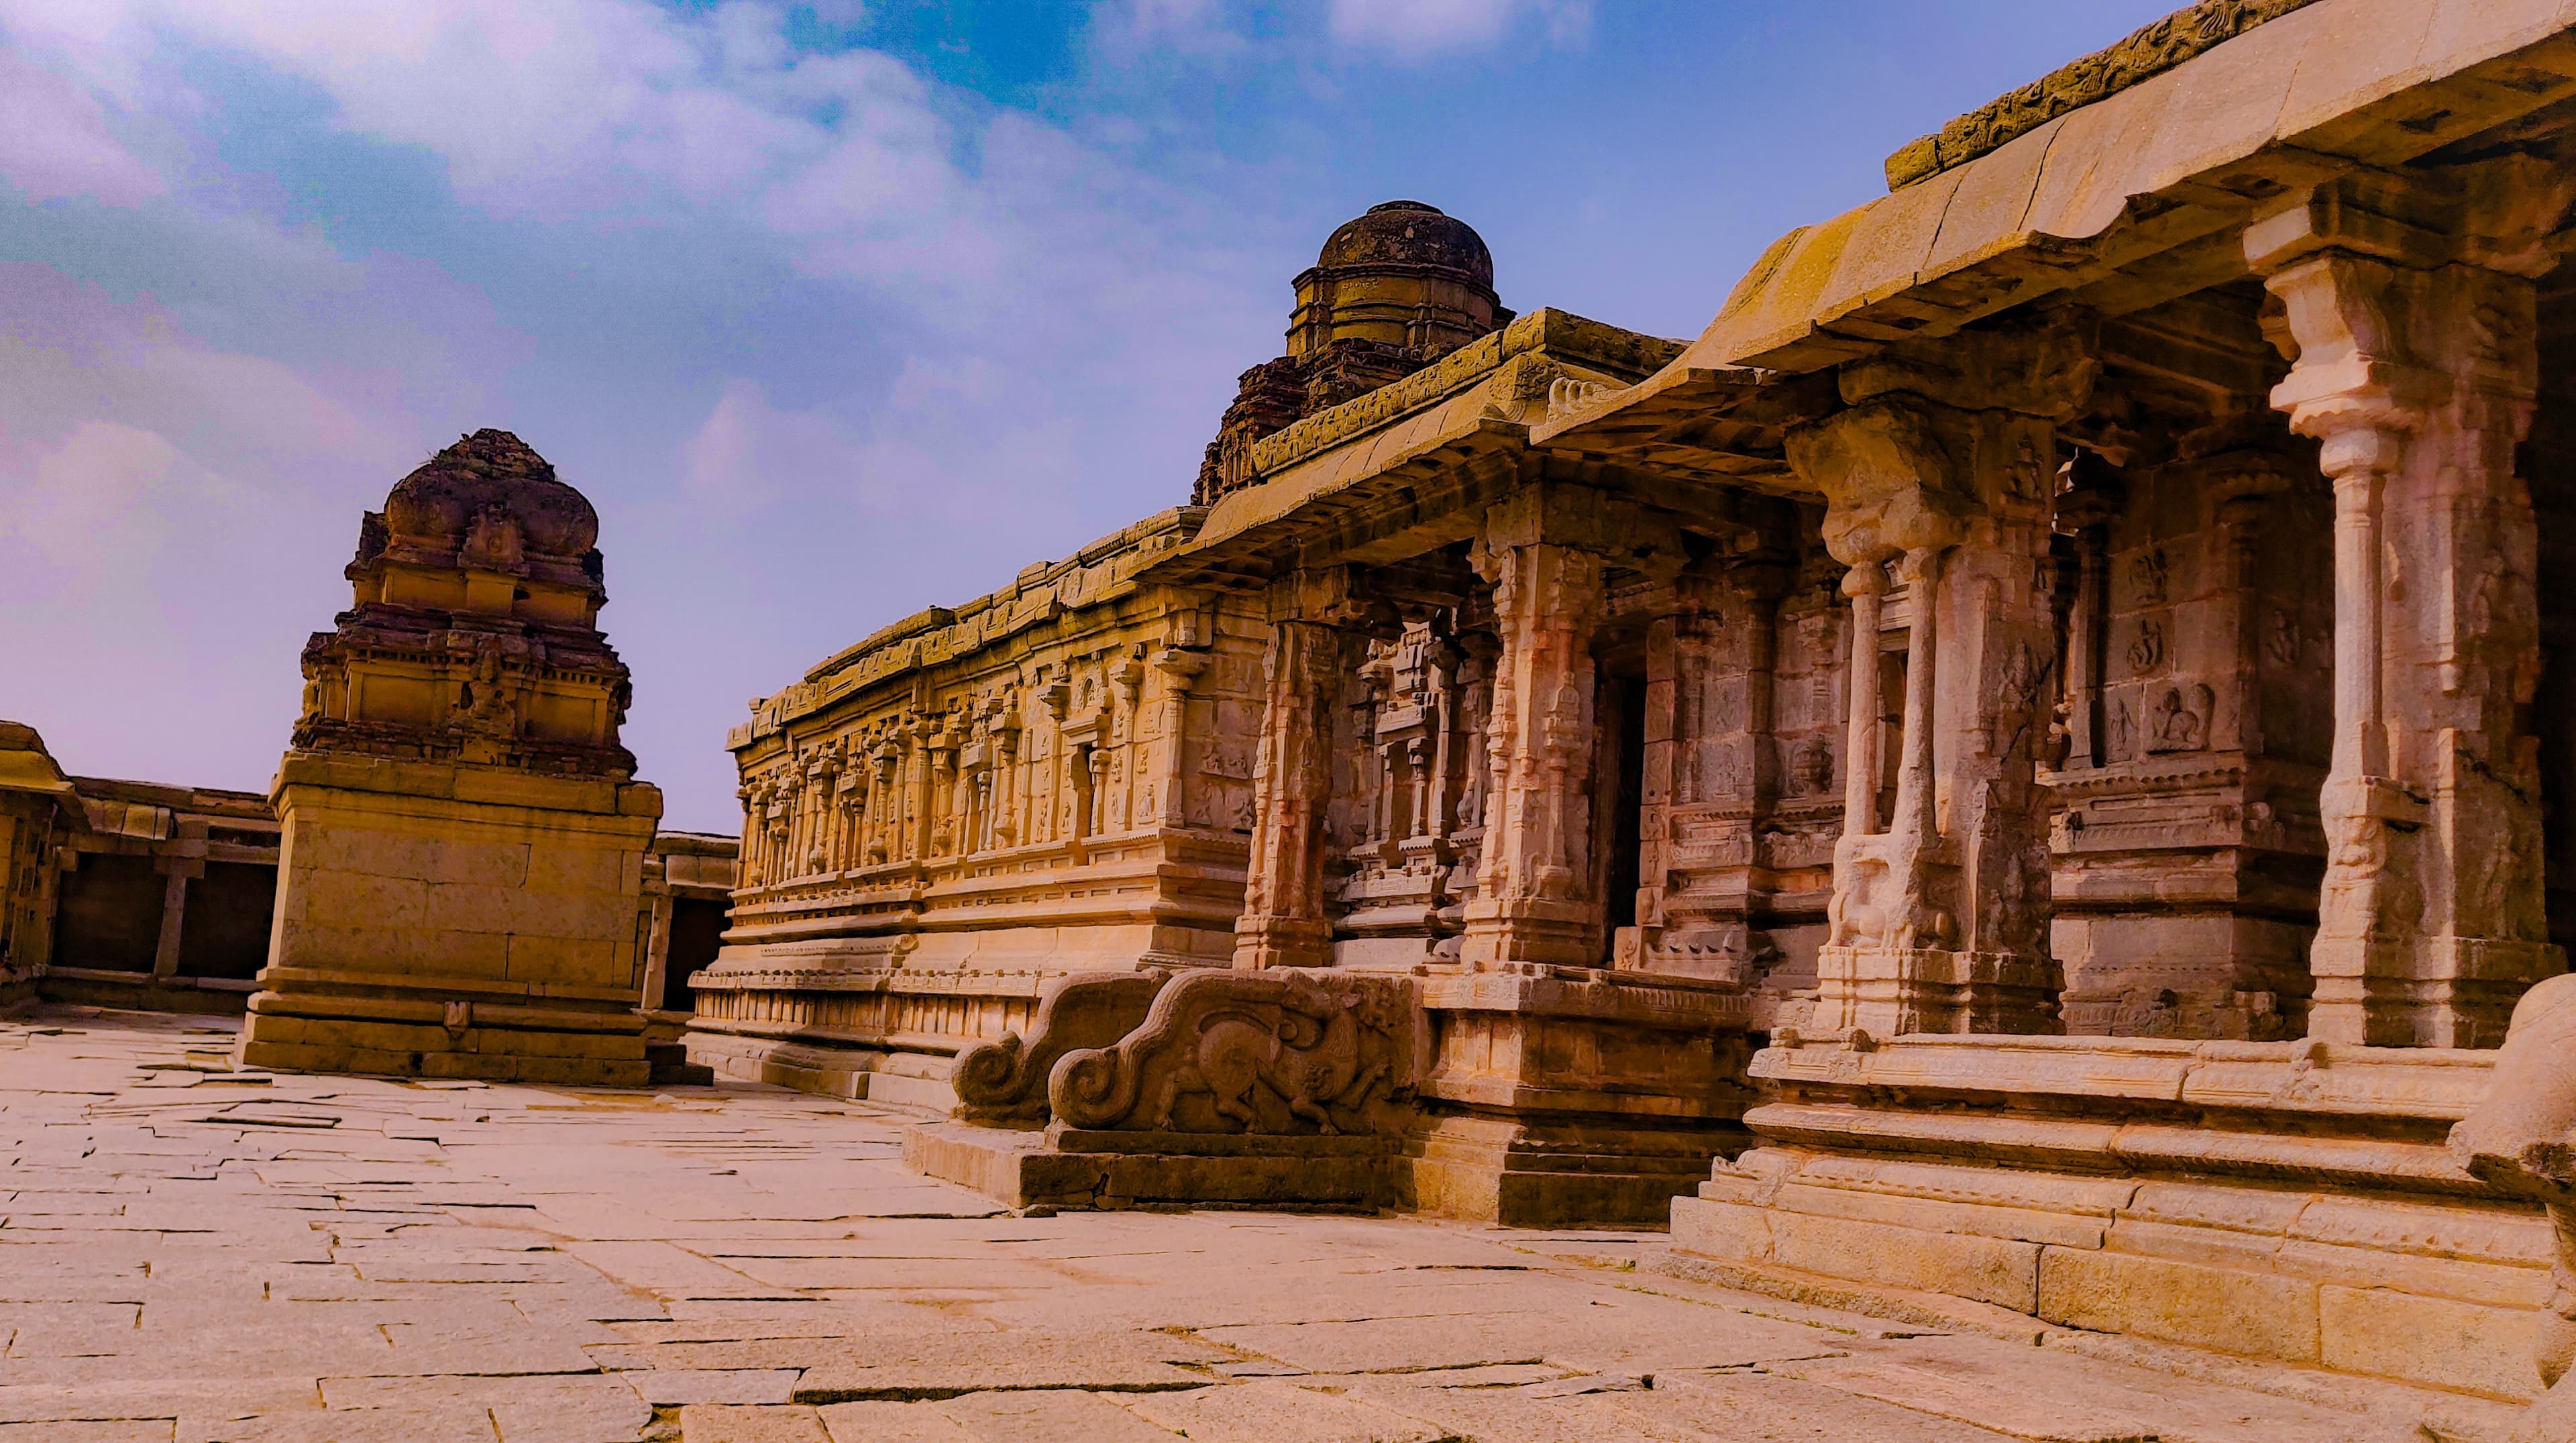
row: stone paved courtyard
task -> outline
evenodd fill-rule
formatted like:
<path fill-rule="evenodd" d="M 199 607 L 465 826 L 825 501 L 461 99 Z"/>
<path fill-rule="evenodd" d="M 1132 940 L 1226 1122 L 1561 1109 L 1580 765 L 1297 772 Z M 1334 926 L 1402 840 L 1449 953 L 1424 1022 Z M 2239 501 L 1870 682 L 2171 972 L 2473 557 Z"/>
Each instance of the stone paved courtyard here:
<path fill-rule="evenodd" d="M 55 1008 L 0 1023 L 0 1439 L 440 1443 L 683 1438 L 689 1443 L 889 1443 L 893 1440 L 1497 1440 L 1843 1439 L 2314 1440 L 2382 1436 L 2332 1387 L 2297 1398 L 2082 1355 L 2073 1336 L 1933 1331 L 1665 1277 L 1635 1266 L 1651 1234 L 1499 1232 L 1404 1219 L 1213 1212 L 1015 1217 L 901 1168 L 897 1114 L 784 1091 L 743 1088 L 616 1092 L 232 1072 L 223 1021 Z"/>

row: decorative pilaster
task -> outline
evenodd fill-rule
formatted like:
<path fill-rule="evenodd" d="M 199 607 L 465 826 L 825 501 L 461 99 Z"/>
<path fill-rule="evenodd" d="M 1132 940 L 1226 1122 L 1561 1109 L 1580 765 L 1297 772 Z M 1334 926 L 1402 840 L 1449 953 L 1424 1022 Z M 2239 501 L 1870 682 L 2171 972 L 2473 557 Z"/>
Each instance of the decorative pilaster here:
<path fill-rule="evenodd" d="M 1190 689 L 1209 666 L 1212 656 L 1198 636 L 1194 613 L 1184 613 L 1185 620 L 1153 654 L 1152 667 L 1163 676 L 1158 721 L 1160 749 L 1156 824 L 1167 829 L 1188 826 L 1186 789 L 1186 723 Z"/>
<path fill-rule="evenodd" d="M 2545 942 L 2538 754 L 2527 716 L 2539 673 L 2536 525 L 2526 484 L 2514 472 L 2514 448 L 2528 427 L 2538 381 L 2533 286 L 2527 278 L 2548 263 L 2531 239 L 2564 211 L 2566 178 L 2525 175 L 2509 164 L 2468 178 L 2452 211 L 2400 220 L 2387 213 L 2411 198 L 2357 193 L 2305 197 L 2248 228 L 2247 257 L 2283 304 L 2297 357 L 2272 399 L 2298 433 L 2316 438 L 2335 497 L 2335 735 L 2321 809 L 2330 850 L 2310 968 L 2316 981 L 2308 1035 L 2320 1040 L 2381 1045 L 2500 1046 L 2515 1001 L 2532 982 L 2564 969 L 2563 953 Z"/>

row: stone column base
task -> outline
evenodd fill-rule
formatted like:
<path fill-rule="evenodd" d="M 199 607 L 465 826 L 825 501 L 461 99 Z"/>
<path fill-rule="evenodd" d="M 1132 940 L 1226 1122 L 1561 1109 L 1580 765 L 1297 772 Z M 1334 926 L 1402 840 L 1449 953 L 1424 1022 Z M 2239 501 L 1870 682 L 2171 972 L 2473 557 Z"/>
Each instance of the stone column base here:
<path fill-rule="evenodd" d="M 1882 949 L 1829 946 L 1818 949 L 1819 1000 L 1813 1024 L 1821 1032 L 1840 1032 L 1856 1028 L 1881 1038 L 1920 1033 L 2055 1034 L 2064 1030 L 2057 1011 L 2061 972 L 2054 959 L 1924 948 Z"/>
<path fill-rule="evenodd" d="M 274 790 L 282 828 L 280 896 L 269 961 L 251 998 L 237 1054 L 245 1066 L 589 1085 L 646 1084 L 645 1017 L 639 1012 L 641 863 L 661 808 L 658 790 L 645 784 L 538 775 L 504 768 L 290 752 Z"/>
<path fill-rule="evenodd" d="M 1597 968 L 1604 956 L 1599 907 L 1587 903 L 1528 898 L 1489 901 L 1472 899 L 1465 909 L 1461 956 L 1468 964 L 1523 963 Z"/>
<path fill-rule="evenodd" d="M 1248 915 L 1238 920 L 1233 966 L 1247 970 L 1277 967 L 1328 967 L 1334 961 L 1330 924 L 1322 920 Z"/>
<path fill-rule="evenodd" d="M 2315 983 L 2307 1035 L 2312 1040 L 2355 1045 L 2490 1048 L 2502 1046 L 2515 1003 L 2533 983 L 2566 970 L 2565 951 L 2551 944 L 2513 940 L 2444 936 L 2411 938 L 2319 937 L 2309 954 Z"/>
<path fill-rule="evenodd" d="M 1441 1216 L 1508 1226 L 1599 1225 L 1653 1227 L 1664 1224 L 1675 1201 L 1704 1182 L 1713 1159 L 1740 1151 L 1751 1139 L 1735 1122 L 1710 1120 L 1668 1127 L 1637 1126 L 1629 1119 L 1524 1120 L 1453 1113 L 1428 1118 L 1405 1139 L 1395 1178 L 1399 1207 Z"/>

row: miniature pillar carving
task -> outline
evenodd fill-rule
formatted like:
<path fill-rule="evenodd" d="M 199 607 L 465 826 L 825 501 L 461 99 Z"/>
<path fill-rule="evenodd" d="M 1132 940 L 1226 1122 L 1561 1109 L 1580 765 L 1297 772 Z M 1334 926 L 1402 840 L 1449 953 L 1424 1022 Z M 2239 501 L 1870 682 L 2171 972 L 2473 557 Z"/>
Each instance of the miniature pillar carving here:
<path fill-rule="evenodd" d="M 1161 750 L 1157 824 L 1170 829 L 1188 826 L 1185 791 L 1185 728 L 1189 690 L 1210 664 L 1210 652 L 1189 647 L 1195 639 L 1195 633 L 1157 649 L 1152 665 L 1164 675 L 1160 722 Z"/>
<path fill-rule="evenodd" d="M 2537 530 L 2528 490 L 2512 464 L 2536 397 L 2538 368 L 2531 263 L 2498 246 L 2473 186 L 2468 211 L 2443 227 L 2488 264 L 2366 251 L 2335 231 L 2353 207 L 2297 204 L 2248 229 L 2247 256 L 2283 305 L 2297 357 L 2272 399 L 2298 433 L 2318 439 L 2335 506 L 2335 747 L 2320 806 L 2330 849 L 2310 967 L 2316 981 L 2308 1035 L 2321 1040 L 2379 1045 L 2500 1046 L 2516 999 L 2532 982 L 2564 969 L 2563 955 L 2545 942 L 2537 745 L 2526 716 L 2538 679 Z"/>

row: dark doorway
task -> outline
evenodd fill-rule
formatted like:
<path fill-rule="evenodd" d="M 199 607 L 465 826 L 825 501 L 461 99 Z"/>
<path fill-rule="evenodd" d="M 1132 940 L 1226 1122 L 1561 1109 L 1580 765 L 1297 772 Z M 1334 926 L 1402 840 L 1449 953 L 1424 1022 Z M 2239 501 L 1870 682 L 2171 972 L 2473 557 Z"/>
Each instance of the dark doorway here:
<path fill-rule="evenodd" d="M 1610 807 L 1605 897 L 1608 937 L 1614 946 L 1617 930 L 1637 925 L 1637 896 L 1641 878 L 1640 865 L 1647 683 L 1643 675 L 1607 677 L 1606 686 L 1614 698 L 1612 770 L 1608 786 L 1596 789 L 1596 800 Z"/>
<path fill-rule="evenodd" d="M 689 976 L 715 961 L 728 920 L 729 904 L 718 899 L 674 898 L 661 995 L 654 1005 L 668 1011 L 694 1011 L 694 996 L 687 983 Z"/>
<path fill-rule="evenodd" d="M 155 964 L 168 879 L 148 856 L 84 852 L 75 869 L 62 877 L 52 966 L 149 973 Z"/>
<path fill-rule="evenodd" d="M 178 974 L 191 977 L 249 980 L 264 966 L 269 947 L 277 885 L 277 867 L 258 863 L 207 862 L 204 875 L 188 882 L 182 919 Z"/>

